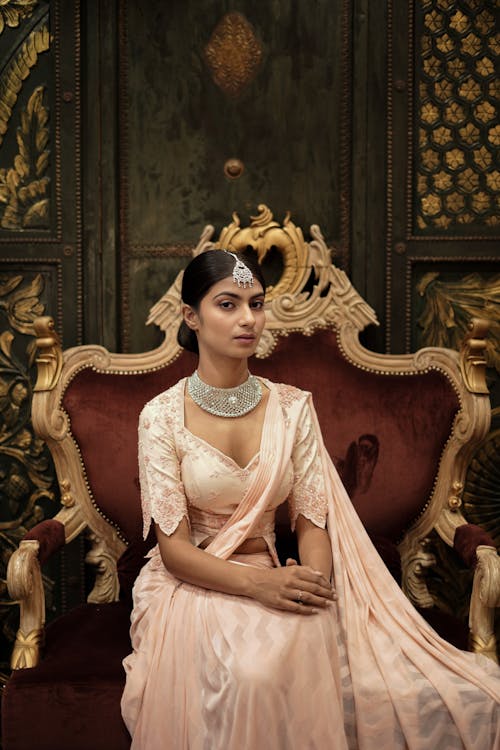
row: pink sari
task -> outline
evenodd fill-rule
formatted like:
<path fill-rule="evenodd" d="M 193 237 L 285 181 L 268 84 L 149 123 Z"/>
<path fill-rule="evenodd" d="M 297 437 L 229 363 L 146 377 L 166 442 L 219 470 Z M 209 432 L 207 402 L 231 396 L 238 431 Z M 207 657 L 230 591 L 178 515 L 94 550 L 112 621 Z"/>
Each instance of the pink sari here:
<path fill-rule="evenodd" d="M 262 436 L 259 465 L 240 503 L 207 549 L 207 553 L 239 563 L 272 566 L 270 555 L 234 555 L 234 551 L 252 534 L 281 484 L 293 448 L 294 438 L 305 409 L 309 410 L 322 465 L 321 486 L 327 489 L 328 529 L 332 547 L 334 578 L 339 599 L 336 605 L 309 618 L 269 609 L 248 598 L 231 596 L 181 583 L 167 572 L 157 554 L 143 569 L 135 585 L 131 633 L 134 652 L 124 661 L 127 683 L 122 701 L 123 717 L 133 737 L 132 748 L 136 750 L 244 750 L 263 748 L 271 750 L 379 750 L 460 750 L 492 750 L 500 748 L 500 670 L 490 661 L 459 651 L 438 637 L 405 598 L 373 547 L 325 450 L 310 395 L 293 389 L 294 396 L 284 404 L 276 386 L 266 381 L 271 391 Z"/>

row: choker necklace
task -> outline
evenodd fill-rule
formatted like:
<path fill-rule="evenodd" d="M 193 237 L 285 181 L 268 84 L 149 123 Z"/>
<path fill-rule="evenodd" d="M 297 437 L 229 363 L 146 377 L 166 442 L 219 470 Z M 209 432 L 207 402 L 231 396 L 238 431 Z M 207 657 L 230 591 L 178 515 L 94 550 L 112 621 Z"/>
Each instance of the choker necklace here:
<path fill-rule="evenodd" d="M 245 415 L 256 407 L 262 398 L 262 390 L 259 380 L 254 376 L 250 374 L 245 382 L 233 388 L 219 388 L 211 386 L 203 382 L 196 371 L 188 379 L 188 391 L 194 402 L 204 410 L 216 416 L 227 417 L 239 417 Z"/>

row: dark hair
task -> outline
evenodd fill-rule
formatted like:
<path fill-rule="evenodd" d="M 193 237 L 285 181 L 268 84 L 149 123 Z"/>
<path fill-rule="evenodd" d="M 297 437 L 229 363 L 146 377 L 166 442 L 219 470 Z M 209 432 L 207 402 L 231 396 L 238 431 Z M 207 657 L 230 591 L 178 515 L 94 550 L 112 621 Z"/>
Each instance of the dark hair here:
<path fill-rule="evenodd" d="M 233 256 L 221 250 L 209 250 L 198 254 L 188 265 L 184 271 L 181 294 L 182 302 L 197 310 L 201 301 L 211 287 L 218 282 L 232 275 L 235 264 L 235 260 Z M 180 325 L 177 336 L 177 340 L 180 346 L 191 352 L 199 353 L 196 333 L 183 320 Z M 245 252 L 236 254 L 245 263 L 259 282 L 265 293 L 265 281 L 255 252 Z"/>

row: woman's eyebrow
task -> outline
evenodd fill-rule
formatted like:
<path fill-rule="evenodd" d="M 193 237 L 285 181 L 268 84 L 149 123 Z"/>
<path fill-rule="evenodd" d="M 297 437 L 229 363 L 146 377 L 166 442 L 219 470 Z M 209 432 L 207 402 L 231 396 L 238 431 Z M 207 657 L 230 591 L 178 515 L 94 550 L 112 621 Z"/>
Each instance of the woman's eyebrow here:
<path fill-rule="evenodd" d="M 238 294 L 234 292 L 222 291 L 214 296 L 213 298 L 214 300 L 222 296 L 233 298 L 238 300 L 242 298 L 241 295 Z M 252 300 L 259 297 L 265 297 L 264 292 L 259 292 L 261 293 L 257 293 L 250 298 Z"/>

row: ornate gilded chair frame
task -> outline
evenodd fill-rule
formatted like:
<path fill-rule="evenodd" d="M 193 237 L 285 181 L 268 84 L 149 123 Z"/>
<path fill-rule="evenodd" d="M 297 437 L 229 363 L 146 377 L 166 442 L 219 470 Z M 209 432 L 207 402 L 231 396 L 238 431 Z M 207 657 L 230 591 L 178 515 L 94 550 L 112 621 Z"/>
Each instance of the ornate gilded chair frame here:
<path fill-rule="evenodd" d="M 301 229 L 292 223 L 288 214 L 280 226 L 266 206 L 259 206 L 259 215 L 244 229 L 235 213 L 231 224 L 222 230 L 218 241 L 212 241 L 214 228 L 207 225 L 193 254 L 223 247 L 237 251 L 252 245 L 262 261 L 271 248 L 277 248 L 283 257 L 283 272 L 277 284 L 267 291 L 267 325 L 256 356 L 264 358 L 271 353 L 278 339 L 296 330 L 310 336 L 318 327 L 335 329 L 340 348 L 348 361 L 358 368 L 381 375 L 416 374 L 437 370 L 445 374 L 458 395 L 460 406 L 451 435 L 442 454 L 435 485 L 425 509 L 399 545 L 403 572 L 403 589 L 415 606 L 430 607 L 434 602 L 425 582 L 425 570 L 435 563 L 427 538 L 433 528 L 446 543 L 452 547 L 456 528 L 466 523 L 460 509 L 466 470 L 475 448 L 487 433 L 490 422 L 490 407 L 485 378 L 484 339 L 488 328 L 484 321 L 475 321 L 461 351 L 429 347 L 407 355 L 385 355 L 369 351 L 360 344 L 359 334 L 368 324 L 378 324 L 375 313 L 353 287 L 345 273 L 333 265 L 319 226 L 310 226 L 311 241 L 305 243 Z M 99 346 L 80 346 L 62 352 L 51 317 L 37 319 L 38 375 L 32 406 L 33 425 L 38 435 L 49 443 L 60 485 L 62 508 L 55 517 L 64 525 L 66 543 L 86 531 L 92 545 L 86 560 L 96 567 L 96 581 L 87 601 L 106 602 L 117 600 L 119 589 L 115 562 L 126 547 L 114 528 L 104 519 L 94 504 L 78 448 L 70 433 L 69 419 L 62 406 L 64 391 L 79 369 L 90 367 L 100 372 L 127 375 L 155 370 L 169 364 L 181 353 L 176 338 L 180 312 L 181 272 L 165 295 L 152 308 L 147 322 L 158 325 L 165 335 L 159 348 L 140 354 L 114 354 Z M 11 558 L 8 569 L 8 585 L 11 596 L 20 602 L 21 618 L 12 660 L 13 669 L 37 665 L 45 620 L 44 596 L 37 541 L 25 540 Z M 500 560 L 494 547 L 478 546 L 469 619 L 472 648 L 496 659 L 494 628 L 494 608 L 500 604 Z M 311 270 L 314 275 L 314 286 L 310 288 Z"/>

